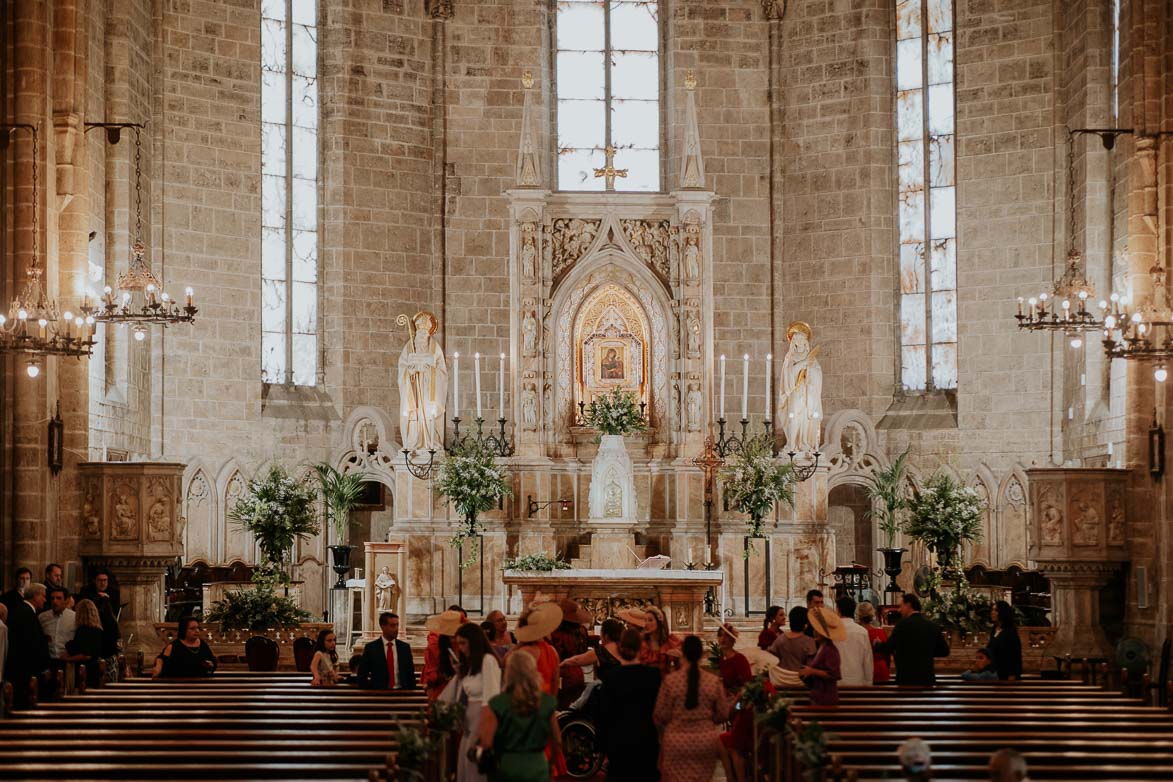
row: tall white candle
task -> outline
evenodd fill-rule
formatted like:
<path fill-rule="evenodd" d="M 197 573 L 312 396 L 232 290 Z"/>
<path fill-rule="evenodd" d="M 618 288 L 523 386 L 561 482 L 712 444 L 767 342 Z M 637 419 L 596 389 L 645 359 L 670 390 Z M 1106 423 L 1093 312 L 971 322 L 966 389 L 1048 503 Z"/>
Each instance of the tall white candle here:
<path fill-rule="evenodd" d="M 453 417 L 458 419 L 459 415 L 459 352 L 455 352 L 453 364 Z"/>
<path fill-rule="evenodd" d="M 750 360 L 748 354 L 743 354 L 743 390 L 741 412 L 741 420 L 748 420 L 748 386 L 749 364 Z"/>
<path fill-rule="evenodd" d="M 719 358 L 719 396 L 720 402 L 719 406 L 720 410 L 720 419 L 725 419 L 725 383 L 726 357 L 723 353 Z"/>
<path fill-rule="evenodd" d="M 500 357 L 499 392 L 499 419 L 505 419 L 505 354 L 501 352 Z"/>
<path fill-rule="evenodd" d="M 766 366 L 765 391 L 766 400 L 765 403 L 765 421 L 771 420 L 772 380 L 772 354 L 767 354 L 765 368 Z"/>
<path fill-rule="evenodd" d="M 476 407 L 477 419 L 482 419 L 482 413 L 481 385 L 480 368 L 480 352 L 474 353 L 474 379 L 476 402 Z"/>

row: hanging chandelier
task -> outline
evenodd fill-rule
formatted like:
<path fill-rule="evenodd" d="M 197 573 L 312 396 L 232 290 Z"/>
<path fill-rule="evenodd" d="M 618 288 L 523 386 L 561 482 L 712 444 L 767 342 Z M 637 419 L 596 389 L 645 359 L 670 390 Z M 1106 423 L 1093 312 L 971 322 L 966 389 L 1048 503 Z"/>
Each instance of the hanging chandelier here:
<path fill-rule="evenodd" d="M 135 240 L 128 269 L 117 277 L 117 290 L 108 285 L 104 289 L 100 304 L 96 307 L 90 304 L 88 294 L 82 303 L 83 312 L 91 314 L 97 322 L 131 326 L 136 341 L 143 341 L 146 337 L 148 324 L 159 324 L 192 323 L 198 310 L 194 303 L 194 289 L 186 287 L 183 307 L 165 291 L 161 281 L 151 270 L 146 258 L 146 247 L 142 240 L 142 183 L 141 160 L 142 156 L 141 125 L 130 125 L 135 131 L 135 186 L 136 208 Z M 111 134 L 112 143 L 117 143 L 117 136 Z"/>
<path fill-rule="evenodd" d="M 1170 307 L 1167 289 L 1167 272 L 1164 266 L 1159 262 L 1150 268 L 1151 293 L 1142 304 L 1134 308 L 1129 298 L 1116 293 L 1112 293 L 1111 312 L 1105 320 L 1103 345 L 1107 357 L 1155 363 L 1154 378 L 1159 382 L 1164 382 L 1168 376 L 1167 364 L 1173 360 L 1173 311 Z"/>
<path fill-rule="evenodd" d="M 1083 347 L 1083 333 L 1098 331 L 1104 329 L 1104 315 L 1093 313 L 1090 308 L 1096 305 L 1102 314 L 1108 309 L 1108 301 L 1095 302 L 1095 287 L 1085 276 L 1083 255 L 1075 245 L 1075 232 L 1074 139 L 1077 133 L 1073 130 L 1069 135 L 1067 163 L 1068 173 L 1068 229 L 1070 246 L 1064 272 L 1055 282 L 1051 292 L 1044 291 L 1027 299 L 1019 296 L 1016 318 L 1020 329 L 1031 331 L 1046 331 L 1063 333 L 1073 349 Z"/>
<path fill-rule="evenodd" d="M 38 220 L 39 191 L 38 146 L 38 128 L 32 125 L 10 125 L 4 127 L 3 146 L 7 146 L 9 134 L 17 129 L 30 130 L 32 137 L 32 259 L 26 271 L 27 280 L 21 292 L 12 301 L 7 316 L 0 314 L 0 353 L 20 354 L 25 357 L 27 374 L 34 378 L 41 374 L 40 357 L 51 355 L 80 358 L 90 356 L 95 342 L 93 336 L 95 318 L 83 308 L 80 316 L 69 311 L 59 314 L 56 304 L 47 294 L 44 283 L 44 270 L 39 263 Z"/>

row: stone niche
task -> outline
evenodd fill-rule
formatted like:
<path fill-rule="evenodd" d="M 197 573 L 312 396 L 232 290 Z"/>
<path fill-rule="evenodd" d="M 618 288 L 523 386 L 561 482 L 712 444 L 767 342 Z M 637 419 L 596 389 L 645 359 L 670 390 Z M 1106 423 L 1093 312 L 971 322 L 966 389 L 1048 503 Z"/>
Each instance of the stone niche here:
<path fill-rule="evenodd" d="M 1126 470 L 1081 468 L 1042 468 L 1028 470 L 1030 493 L 1030 539 L 1029 554 L 1052 584 L 1052 618 L 1057 629 L 1052 654 L 1077 657 L 1102 658 L 1111 655 L 1111 647 L 1099 621 L 1099 592 L 1120 569 L 1128 557 L 1126 501 L 1130 472 Z"/>
<path fill-rule="evenodd" d="M 179 463 L 145 462 L 87 462 L 79 465 L 83 498 L 81 528 L 80 553 L 87 567 L 104 567 L 112 573 L 120 589 L 120 599 L 125 605 L 120 616 L 120 628 L 128 653 L 142 648 L 147 654 L 155 652 L 155 624 L 164 618 L 164 572 L 182 550 L 183 522 L 180 512 L 182 478 L 186 465 Z"/>

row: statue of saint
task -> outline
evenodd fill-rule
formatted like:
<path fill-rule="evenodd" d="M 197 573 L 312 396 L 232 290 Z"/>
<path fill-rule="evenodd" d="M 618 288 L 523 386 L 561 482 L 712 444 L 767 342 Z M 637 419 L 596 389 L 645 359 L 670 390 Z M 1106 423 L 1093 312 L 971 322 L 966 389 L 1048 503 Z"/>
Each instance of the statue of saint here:
<path fill-rule="evenodd" d="M 685 277 L 688 282 L 696 282 L 700 277 L 701 272 L 700 241 L 700 227 L 694 224 L 690 224 L 686 227 L 684 252 L 685 266 Z"/>
<path fill-rule="evenodd" d="M 400 397 L 400 430 L 403 448 L 412 451 L 433 449 L 442 450 L 445 408 L 448 382 L 448 373 L 442 349 L 433 337 L 439 323 L 431 312 L 419 312 L 410 320 L 400 314 L 396 324 L 407 326 L 408 340 L 401 353 L 398 366 L 398 382 Z"/>
<path fill-rule="evenodd" d="M 787 327 L 789 348 L 783 361 L 778 409 L 786 436 L 786 449 L 798 453 L 810 453 L 818 450 L 821 441 L 822 405 L 821 399 L 822 381 L 821 367 L 817 360 L 818 348 L 810 346 L 811 330 L 809 325 L 801 321 L 794 321 Z"/>
<path fill-rule="evenodd" d="M 699 431 L 701 419 L 703 402 L 700 387 L 695 384 L 690 384 L 687 396 L 686 406 L 687 410 L 687 429 L 691 432 Z"/>
<path fill-rule="evenodd" d="M 535 384 L 527 383 L 523 391 L 521 403 L 523 428 L 527 431 L 535 431 L 538 427 L 538 398 Z"/>
<path fill-rule="evenodd" d="M 537 321 L 533 311 L 528 311 L 524 314 L 522 322 L 523 344 L 523 353 L 528 356 L 536 354 L 537 329 Z"/>
<path fill-rule="evenodd" d="M 533 280 L 536 276 L 536 261 L 537 257 L 536 240 L 536 228 L 534 223 L 526 222 L 521 225 L 522 242 L 521 257 L 522 274 L 525 280 Z"/>
<path fill-rule="evenodd" d="M 389 566 L 384 565 L 374 582 L 376 601 L 378 611 L 394 611 L 396 606 L 399 591 L 397 583 L 389 572 Z"/>

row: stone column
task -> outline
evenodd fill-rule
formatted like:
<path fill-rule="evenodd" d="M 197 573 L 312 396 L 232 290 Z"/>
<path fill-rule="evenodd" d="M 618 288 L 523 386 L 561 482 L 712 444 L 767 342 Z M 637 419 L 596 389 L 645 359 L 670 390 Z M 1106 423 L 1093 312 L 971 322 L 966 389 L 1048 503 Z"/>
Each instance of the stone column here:
<path fill-rule="evenodd" d="M 1076 657 L 1102 658 L 1110 655 L 1112 648 L 1100 624 L 1099 609 L 1099 592 L 1120 569 L 1127 556 L 1126 493 L 1130 472 L 1125 470 L 1078 468 L 1042 468 L 1027 470 L 1030 486 L 1030 556 L 1051 582 L 1052 622 L 1057 629 L 1051 653 Z"/>
<path fill-rule="evenodd" d="M 184 464 L 155 462 L 86 462 L 79 465 L 83 497 L 80 552 L 87 571 L 101 567 L 109 570 L 120 589 L 123 607 L 119 623 L 128 656 L 141 648 L 148 655 L 158 650 L 154 624 L 163 620 L 165 611 L 164 573 L 181 552 L 184 520 L 180 517 L 180 499 Z"/>

